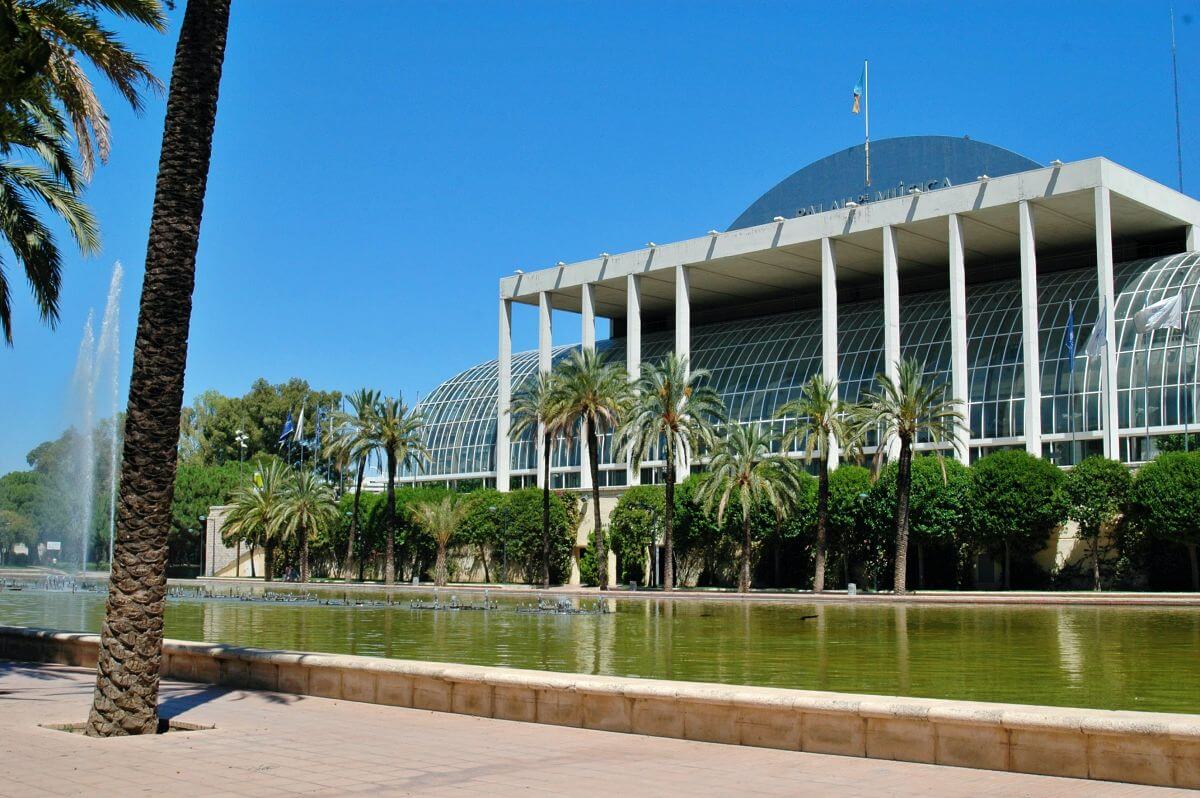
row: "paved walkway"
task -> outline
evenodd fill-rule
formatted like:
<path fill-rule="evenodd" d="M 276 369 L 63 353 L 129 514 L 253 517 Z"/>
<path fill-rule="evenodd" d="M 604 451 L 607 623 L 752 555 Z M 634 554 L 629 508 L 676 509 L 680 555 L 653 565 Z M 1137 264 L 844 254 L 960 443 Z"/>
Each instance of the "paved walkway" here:
<path fill-rule="evenodd" d="M 627 797 L 668 795 L 762 797 L 820 793 L 841 798 L 878 798 L 882 796 L 1109 797 L 1196 795 L 1186 791 L 729 746 L 519 723 L 323 699 L 168 682 L 162 691 L 163 714 L 196 724 L 215 724 L 216 729 L 151 737 L 98 740 L 39 727 L 40 723 L 67 723 L 84 721 L 91 696 L 91 670 L 0 661 L 0 796 L 121 794 L 162 796 L 403 795 L 471 797 L 609 795 Z"/>

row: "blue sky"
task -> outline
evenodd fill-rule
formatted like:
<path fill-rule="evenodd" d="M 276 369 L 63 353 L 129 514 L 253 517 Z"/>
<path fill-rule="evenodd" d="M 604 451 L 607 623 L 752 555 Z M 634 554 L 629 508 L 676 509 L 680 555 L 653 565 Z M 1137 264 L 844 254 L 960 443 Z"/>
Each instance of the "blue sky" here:
<path fill-rule="evenodd" d="M 200 250 L 185 400 L 208 388 L 239 395 L 260 375 L 274 382 L 301 375 L 320 388 L 348 390 L 365 385 L 414 397 L 467 366 L 495 356 L 497 280 L 517 268 L 531 269 L 723 229 L 761 193 L 804 164 L 861 140 L 861 119 L 848 111 L 863 57 L 871 59 L 872 137 L 921 134 L 970 135 L 1045 162 L 1103 155 L 1171 186 L 1176 182 L 1167 3 L 956 3 L 474 2 L 436 3 L 243 0 L 234 3 Z M 23 278 L 8 268 L 15 304 L 16 347 L 0 352 L 0 473 L 23 466 L 26 451 L 63 429 L 65 393 L 88 309 L 101 313 L 113 260 L 125 264 L 121 381 L 128 377 L 165 98 L 155 98 L 138 118 L 106 92 L 115 138 L 113 158 L 97 175 L 87 195 L 101 222 L 105 249 L 99 258 L 68 256 L 59 329 L 39 325 Z M 1200 94 L 1189 89 L 1200 72 L 1200 1 L 1177 3 L 1185 176 L 1200 191 Z M 164 36 L 119 27 L 166 81 L 183 3 Z M 535 312 L 519 306 L 514 313 L 514 346 L 535 346 Z M 578 339 L 577 322 L 565 314 L 555 322 L 563 341 Z"/>

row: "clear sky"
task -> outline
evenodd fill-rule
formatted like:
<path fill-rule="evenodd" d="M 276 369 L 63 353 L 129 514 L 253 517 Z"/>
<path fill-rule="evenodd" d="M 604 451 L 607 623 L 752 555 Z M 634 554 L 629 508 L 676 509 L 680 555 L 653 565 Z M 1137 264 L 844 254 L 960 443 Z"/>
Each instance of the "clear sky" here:
<path fill-rule="evenodd" d="M 201 238 L 186 385 L 186 401 L 208 388 L 239 395 L 260 375 L 274 382 L 300 375 L 322 389 L 373 387 L 414 397 L 468 366 L 495 356 L 497 280 L 517 268 L 528 270 L 723 229 L 762 192 L 810 161 L 861 141 L 862 121 L 848 110 L 863 57 L 871 60 L 872 138 L 921 134 L 969 135 L 1045 162 L 1103 155 L 1171 186 L 1177 182 L 1167 2 L 824 3 L 710 2 L 319 2 L 315 0 L 235 0 Z M 23 467 L 26 451 L 65 427 L 64 399 L 88 309 L 101 313 L 113 260 L 125 264 L 121 378 L 127 382 L 165 98 L 154 98 L 140 119 L 105 92 L 115 138 L 112 161 L 99 171 L 87 195 L 102 224 L 104 250 L 99 258 L 67 257 L 60 326 L 53 332 L 38 323 L 23 277 L 8 267 L 15 305 L 15 348 L 0 350 L 0 471 Z M 1185 180 L 1200 192 L 1200 23 L 1200 1 L 1177 5 Z M 126 37 L 167 80 L 183 2 L 165 36 L 129 31 Z M 536 346 L 535 310 L 514 309 L 514 348 Z M 573 318 L 555 322 L 563 341 L 579 339 Z"/>

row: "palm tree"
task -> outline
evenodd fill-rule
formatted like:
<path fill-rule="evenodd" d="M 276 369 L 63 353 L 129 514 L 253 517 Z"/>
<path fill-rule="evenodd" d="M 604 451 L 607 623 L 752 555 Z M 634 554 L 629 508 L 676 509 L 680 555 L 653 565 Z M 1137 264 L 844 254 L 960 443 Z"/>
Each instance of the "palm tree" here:
<path fill-rule="evenodd" d="M 898 442 L 897 500 L 895 521 L 896 535 L 896 551 L 894 577 L 894 590 L 898 595 L 906 592 L 907 553 L 909 533 L 909 500 L 911 485 L 912 446 L 921 436 L 938 446 L 949 444 L 958 447 L 958 431 L 964 423 L 959 400 L 947 398 L 948 384 L 925 380 L 924 366 L 914 359 L 903 359 L 897 362 L 897 377 L 894 381 L 885 374 L 876 374 L 877 389 L 865 392 L 860 403 L 853 411 L 854 438 L 865 438 L 866 433 L 873 430 L 878 432 L 877 448 L 874 459 L 877 470 L 889 447 Z M 940 447 L 936 456 L 942 458 Z"/>
<path fill-rule="evenodd" d="M 466 513 L 468 505 L 453 494 L 444 497 L 440 500 L 417 503 L 412 509 L 413 516 L 418 524 L 433 537 L 437 550 L 435 569 L 435 583 L 438 587 L 447 585 L 446 549 L 449 542 L 458 529 Z"/>
<path fill-rule="evenodd" d="M 799 397 L 782 405 L 776 412 L 776 418 L 795 419 L 794 424 L 782 435 L 781 442 L 784 452 L 796 445 L 805 452 L 805 463 L 810 463 L 815 452 L 818 459 L 818 495 L 815 564 L 813 592 L 823 592 L 826 566 L 829 499 L 829 465 L 832 447 L 839 444 L 850 453 L 857 445 L 856 432 L 848 414 L 849 408 L 838 400 L 836 381 L 826 379 L 817 372 L 802 386 Z"/>
<path fill-rule="evenodd" d="M 314 471 L 304 471 L 296 474 L 288 480 L 282 492 L 279 509 L 269 532 L 280 540 L 295 540 L 299 553 L 300 582 L 309 582 L 309 545 L 311 536 L 323 532 L 337 521 L 338 515 L 336 499 L 332 487 Z"/>
<path fill-rule="evenodd" d="M 559 400 L 555 374 L 540 374 L 529 382 L 526 387 L 514 396 L 509 411 L 512 419 L 511 434 L 515 438 L 529 431 L 542 434 L 542 458 L 541 469 L 543 489 L 542 518 L 542 588 L 548 588 L 550 580 L 550 513 L 551 477 L 550 468 L 553 438 L 565 429 L 565 419 L 557 404 Z"/>
<path fill-rule="evenodd" d="M 61 255 L 51 230 L 43 223 L 31 201 L 43 204 L 53 210 L 65 223 L 83 254 L 90 255 L 99 251 L 99 234 L 95 218 L 78 197 L 83 186 L 65 142 L 66 133 L 57 117 L 30 106 L 28 116 L 10 126 L 0 144 L 0 234 L 25 272 L 43 321 L 54 327 L 58 318 L 58 300 L 61 281 Z M 0 321 L 7 346 L 13 343 L 10 297 L 10 289 L 0 261 Z"/>
<path fill-rule="evenodd" d="M 232 541 L 246 541 L 252 546 L 263 545 L 265 558 L 264 581 L 269 582 L 273 580 L 273 562 L 276 537 L 273 532 L 280 514 L 285 487 L 290 479 L 290 471 L 281 462 L 273 461 L 256 473 L 255 478 L 251 483 L 235 492 L 231 498 L 231 508 L 225 519 L 223 530 L 223 539 L 227 544 Z"/>
<path fill-rule="evenodd" d="M 379 391 L 362 388 L 348 397 L 352 413 L 336 413 L 333 419 L 334 434 L 329 438 L 328 449 L 331 456 L 346 463 L 355 463 L 357 468 L 352 513 L 343 573 L 348 582 L 352 577 L 356 534 L 360 515 L 360 499 L 366 466 L 372 455 L 378 452 L 378 444 L 373 435 L 375 427 L 373 416 L 380 399 Z"/>
<path fill-rule="evenodd" d="M 553 394 L 559 425 L 570 440 L 575 422 L 579 422 L 583 439 L 587 442 L 596 547 L 598 581 L 601 590 L 608 590 L 608 556 L 599 503 L 598 440 L 603 431 L 616 431 L 629 404 L 631 394 L 625 369 L 607 361 L 605 354 L 585 348 L 572 352 L 570 357 L 558 365 Z"/>
<path fill-rule="evenodd" d="M 97 151 L 101 161 L 106 161 L 110 150 L 108 120 L 80 63 L 81 57 L 106 76 L 136 110 L 141 108 L 141 90 L 160 86 L 147 65 L 101 25 L 94 11 L 99 7 L 162 31 L 164 20 L 159 0 L 121 0 L 41 2 L 15 0 L 0 4 L 0 30 L 5 34 L 0 49 L 0 234 L 27 277 L 43 321 L 53 327 L 57 323 L 62 257 L 51 229 L 40 218 L 36 207 L 43 204 L 64 222 L 84 256 L 99 251 L 99 238 L 95 219 L 80 198 L 84 183 L 92 172 Z M 7 345 L 13 344 L 8 283 L 0 261 L 0 322 Z M 63 114 L 70 119 L 83 168 L 78 171 L 68 147 L 71 138 Z"/>
<path fill-rule="evenodd" d="M 403 401 L 402 397 L 387 397 L 378 401 L 370 417 L 371 425 L 370 437 L 384 456 L 387 473 L 387 491 L 386 510 L 387 544 L 385 564 L 385 583 L 390 585 L 395 583 L 395 540 L 397 531 L 395 506 L 395 480 L 398 467 L 403 463 L 415 464 L 420 460 L 428 460 L 429 452 L 422 440 L 423 417 L 418 410 L 409 408 Z"/>
<path fill-rule="evenodd" d="M 108 118 L 80 61 L 85 60 L 104 76 L 137 113 L 143 109 L 142 92 L 147 89 L 156 91 L 162 87 L 146 62 L 126 47 L 113 32 L 105 28 L 95 12 L 100 9 L 163 32 L 166 21 L 160 0 L 59 0 L 55 2 L 16 0 L 0 5 L 0 25 L 11 37 L 6 43 L 14 56 L 0 86 L 0 100 L 6 104 L 23 101 L 57 113 L 60 109 L 71 121 L 85 178 L 91 175 L 97 159 L 106 162 L 110 152 L 110 131 Z"/>
<path fill-rule="evenodd" d="M 661 442 L 666 461 L 665 486 L 663 587 L 672 591 L 674 584 L 673 555 L 674 497 L 678 457 L 712 445 L 716 436 L 714 423 L 725 421 L 725 408 L 717 392 L 706 384 L 710 375 L 706 369 L 690 371 L 687 358 L 671 353 L 659 363 L 648 363 L 635 386 L 633 404 L 628 417 L 619 430 L 619 448 L 628 449 L 636 470 Z"/>
<path fill-rule="evenodd" d="M 716 511 L 718 523 L 723 525 L 726 511 L 732 502 L 740 509 L 742 530 L 738 592 L 747 593 L 751 586 L 751 516 L 756 507 L 767 506 L 779 517 L 783 516 L 796 489 L 799 470 L 793 461 L 775 454 L 779 437 L 755 424 L 733 426 L 728 435 L 717 444 L 709 464 L 709 473 L 699 488 L 698 497 L 708 512 Z"/>
<path fill-rule="evenodd" d="M 169 91 L 131 374 L 114 555 L 97 663 L 97 682 L 86 733 L 102 737 L 156 732 L 158 724 L 157 703 L 161 662 L 170 505 L 176 466 L 195 264 L 229 18 L 230 0 L 189 0 L 181 27 Z"/>

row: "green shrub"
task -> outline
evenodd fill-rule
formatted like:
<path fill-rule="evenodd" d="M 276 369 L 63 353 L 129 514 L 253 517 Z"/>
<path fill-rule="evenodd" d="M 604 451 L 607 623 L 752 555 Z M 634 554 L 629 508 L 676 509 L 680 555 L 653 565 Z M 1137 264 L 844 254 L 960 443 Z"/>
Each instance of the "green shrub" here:
<path fill-rule="evenodd" d="M 1147 535 L 1184 545 L 1187 551 L 1191 575 L 1192 590 L 1200 590 L 1200 568 L 1197 561 L 1197 547 L 1200 543 L 1200 452 L 1163 453 L 1141 468 L 1132 486 L 1128 508 L 1131 522 Z"/>

